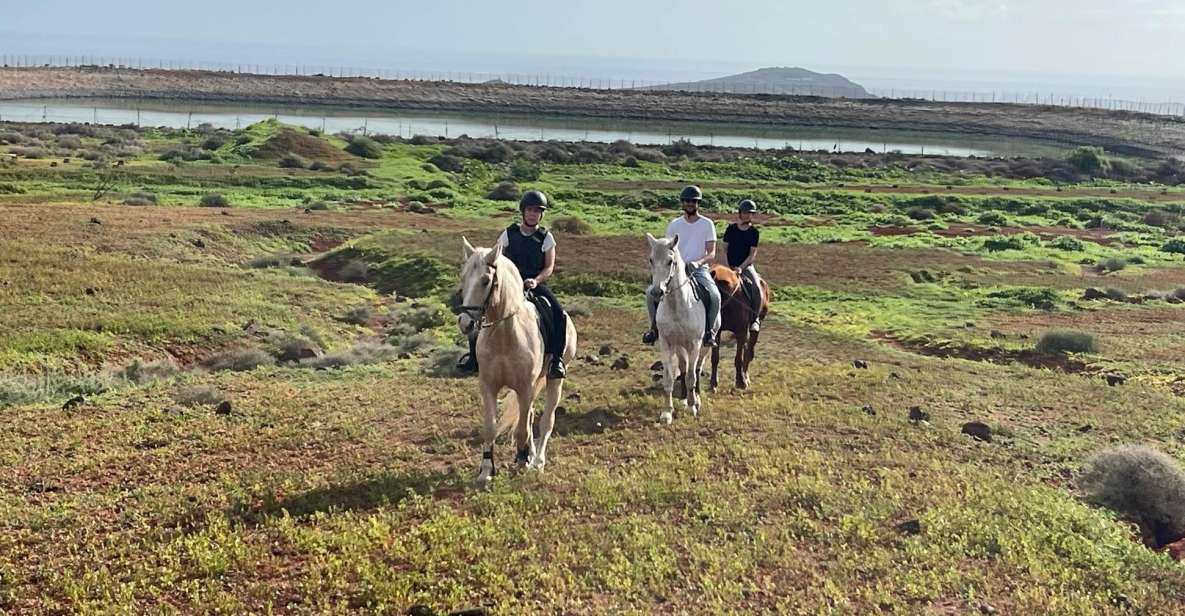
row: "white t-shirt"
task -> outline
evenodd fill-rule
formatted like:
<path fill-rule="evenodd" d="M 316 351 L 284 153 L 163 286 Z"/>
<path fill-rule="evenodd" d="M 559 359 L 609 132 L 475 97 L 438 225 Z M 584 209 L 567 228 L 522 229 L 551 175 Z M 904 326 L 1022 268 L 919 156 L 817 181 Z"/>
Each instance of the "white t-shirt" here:
<path fill-rule="evenodd" d="M 555 248 L 556 246 L 556 242 L 554 238 L 554 233 L 548 232 L 542 244 L 542 251 L 545 253 Z M 499 251 L 504 251 L 509 243 L 508 230 L 503 230 L 496 243 Z"/>
<path fill-rule="evenodd" d="M 716 241 L 716 230 L 713 222 L 701 215 L 694 223 L 689 223 L 683 215 L 670 222 L 666 230 L 666 237 L 670 239 L 679 236 L 678 249 L 684 261 L 689 262 L 701 259 L 706 253 L 706 243 L 710 241 Z"/>

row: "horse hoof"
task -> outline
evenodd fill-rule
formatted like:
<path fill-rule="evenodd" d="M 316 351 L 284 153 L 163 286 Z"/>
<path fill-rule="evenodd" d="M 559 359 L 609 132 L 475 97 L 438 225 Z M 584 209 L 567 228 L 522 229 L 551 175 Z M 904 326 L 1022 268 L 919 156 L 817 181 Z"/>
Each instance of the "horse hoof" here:
<path fill-rule="evenodd" d="M 542 472 L 545 466 L 545 461 L 540 460 L 536 460 L 531 462 L 526 468 L 531 471 Z"/>
<path fill-rule="evenodd" d="M 698 417 L 698 414 L 699 410 L 698 406 L 690 406 L 689 409 L 690 414 L 694 417 Z"/>
<path fill-rule="evenodd" d="M 673 413 L 670 411 L 663 411 L 659 416 L 659 423 L 666 425 L 670 425 L 673 421 Z"/>
<path fill-rule="evenodd" d="M 474 486 L 478 491 L 486 491 L 490 489 L 492 482 L 492 477 L 485 475 L 480 475 L 475 479 Z"/>
<path fill-rule="evenodd" d="M 739 389 L 744 390 L 748 388 L 748 384 L 744 382 L 739 382 L 735 385 L 737 389 Z"/>
<path fill-rule="evenodd" d="M 713 385 L 709 387 L 709 393 L 715 394 L 719 391 L 716 385 Z"/>

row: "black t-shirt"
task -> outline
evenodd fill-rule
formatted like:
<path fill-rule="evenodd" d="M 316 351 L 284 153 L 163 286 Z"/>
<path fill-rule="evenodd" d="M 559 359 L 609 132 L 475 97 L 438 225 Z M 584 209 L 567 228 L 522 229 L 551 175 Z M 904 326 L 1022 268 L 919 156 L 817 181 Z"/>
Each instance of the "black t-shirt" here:
<path fill-rule="evenodd" d="M 727 245 L 727 259 L 730 267 L 739 267 L 749 256 L 752 248 L 759 244 L 759 232 L 757 228 L 751 225 L 748 230 L 742 230 L 734 223 L 727 227 L 722 239 Z"/>

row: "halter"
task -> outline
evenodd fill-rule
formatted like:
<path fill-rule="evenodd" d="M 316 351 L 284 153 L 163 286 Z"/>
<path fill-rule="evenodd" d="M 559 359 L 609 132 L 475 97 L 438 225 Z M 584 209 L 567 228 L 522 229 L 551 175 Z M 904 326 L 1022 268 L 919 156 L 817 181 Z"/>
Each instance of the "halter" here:
<path fill-rule="evenodd" d="M 481 306 L 464 305 L 460 306 L 461 311 L 471 317 L 480 329 L 490 328 L 515 316 L 519 309 L 517 308 L 506 315 L 494 321 L 486 321 L 485 316 L 489 306 L 494 291 L 497 287 L 499 282 L 496 268 L 492 265 L 486 265 L 491 271 L 491 278 L 489 288 Z M 472 325 L 468 330 L 472 332 Z"/>
<path fill-rule="evenodd" d="M 674 291 L 677 291 L 689 284 L 692 280 L 692 276 L 688 275 L 687 279 L 673 289 L 668 288 L 660 294 L 657 300 L 660 304 L 665 297 Z M 675 260 L 673 258 L 674 250 L 671 250 L 672 256 L 669 275 L 665 280 L 663 286 L 668 287 L 677 273 Z M 687 267 L 685 263 L 683 267 Z"/>

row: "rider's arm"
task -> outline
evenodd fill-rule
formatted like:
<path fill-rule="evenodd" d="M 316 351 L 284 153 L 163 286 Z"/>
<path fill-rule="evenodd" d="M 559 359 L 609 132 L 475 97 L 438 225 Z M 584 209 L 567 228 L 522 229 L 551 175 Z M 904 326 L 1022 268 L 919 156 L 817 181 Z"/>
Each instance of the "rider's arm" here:
<path fill-rule="evenodd" d="M 711 264 L 716 258 L 716 240 L 709 240 L 705 242 L 705 253 L 703 257 L 695 262 L 696 266 L 707 264 Z"/>
<path fill-rule="evenodd" d="M 553 273 L 556 256 L 556 248 L 552 248 L 544 253 L 544 266 L 542 271 L 535 277 L 536 283 L 541 284 L 545 282 Z"/>
<path fill-rule="evenodd" d="M 749 255 L 743 263 L 739 265 L 737 269 L 743 270 L 748 267 L 752 265 L 755 261 L 757 252 L 757 246 L 752 246 Z"/>
<path fill-rule="evenodd" d="M 716 262 L 727 267 L 729 265 L 727 261 L 728 247 L 728 241 L 722 241 L 722 251 L 717 255 Z"/>

